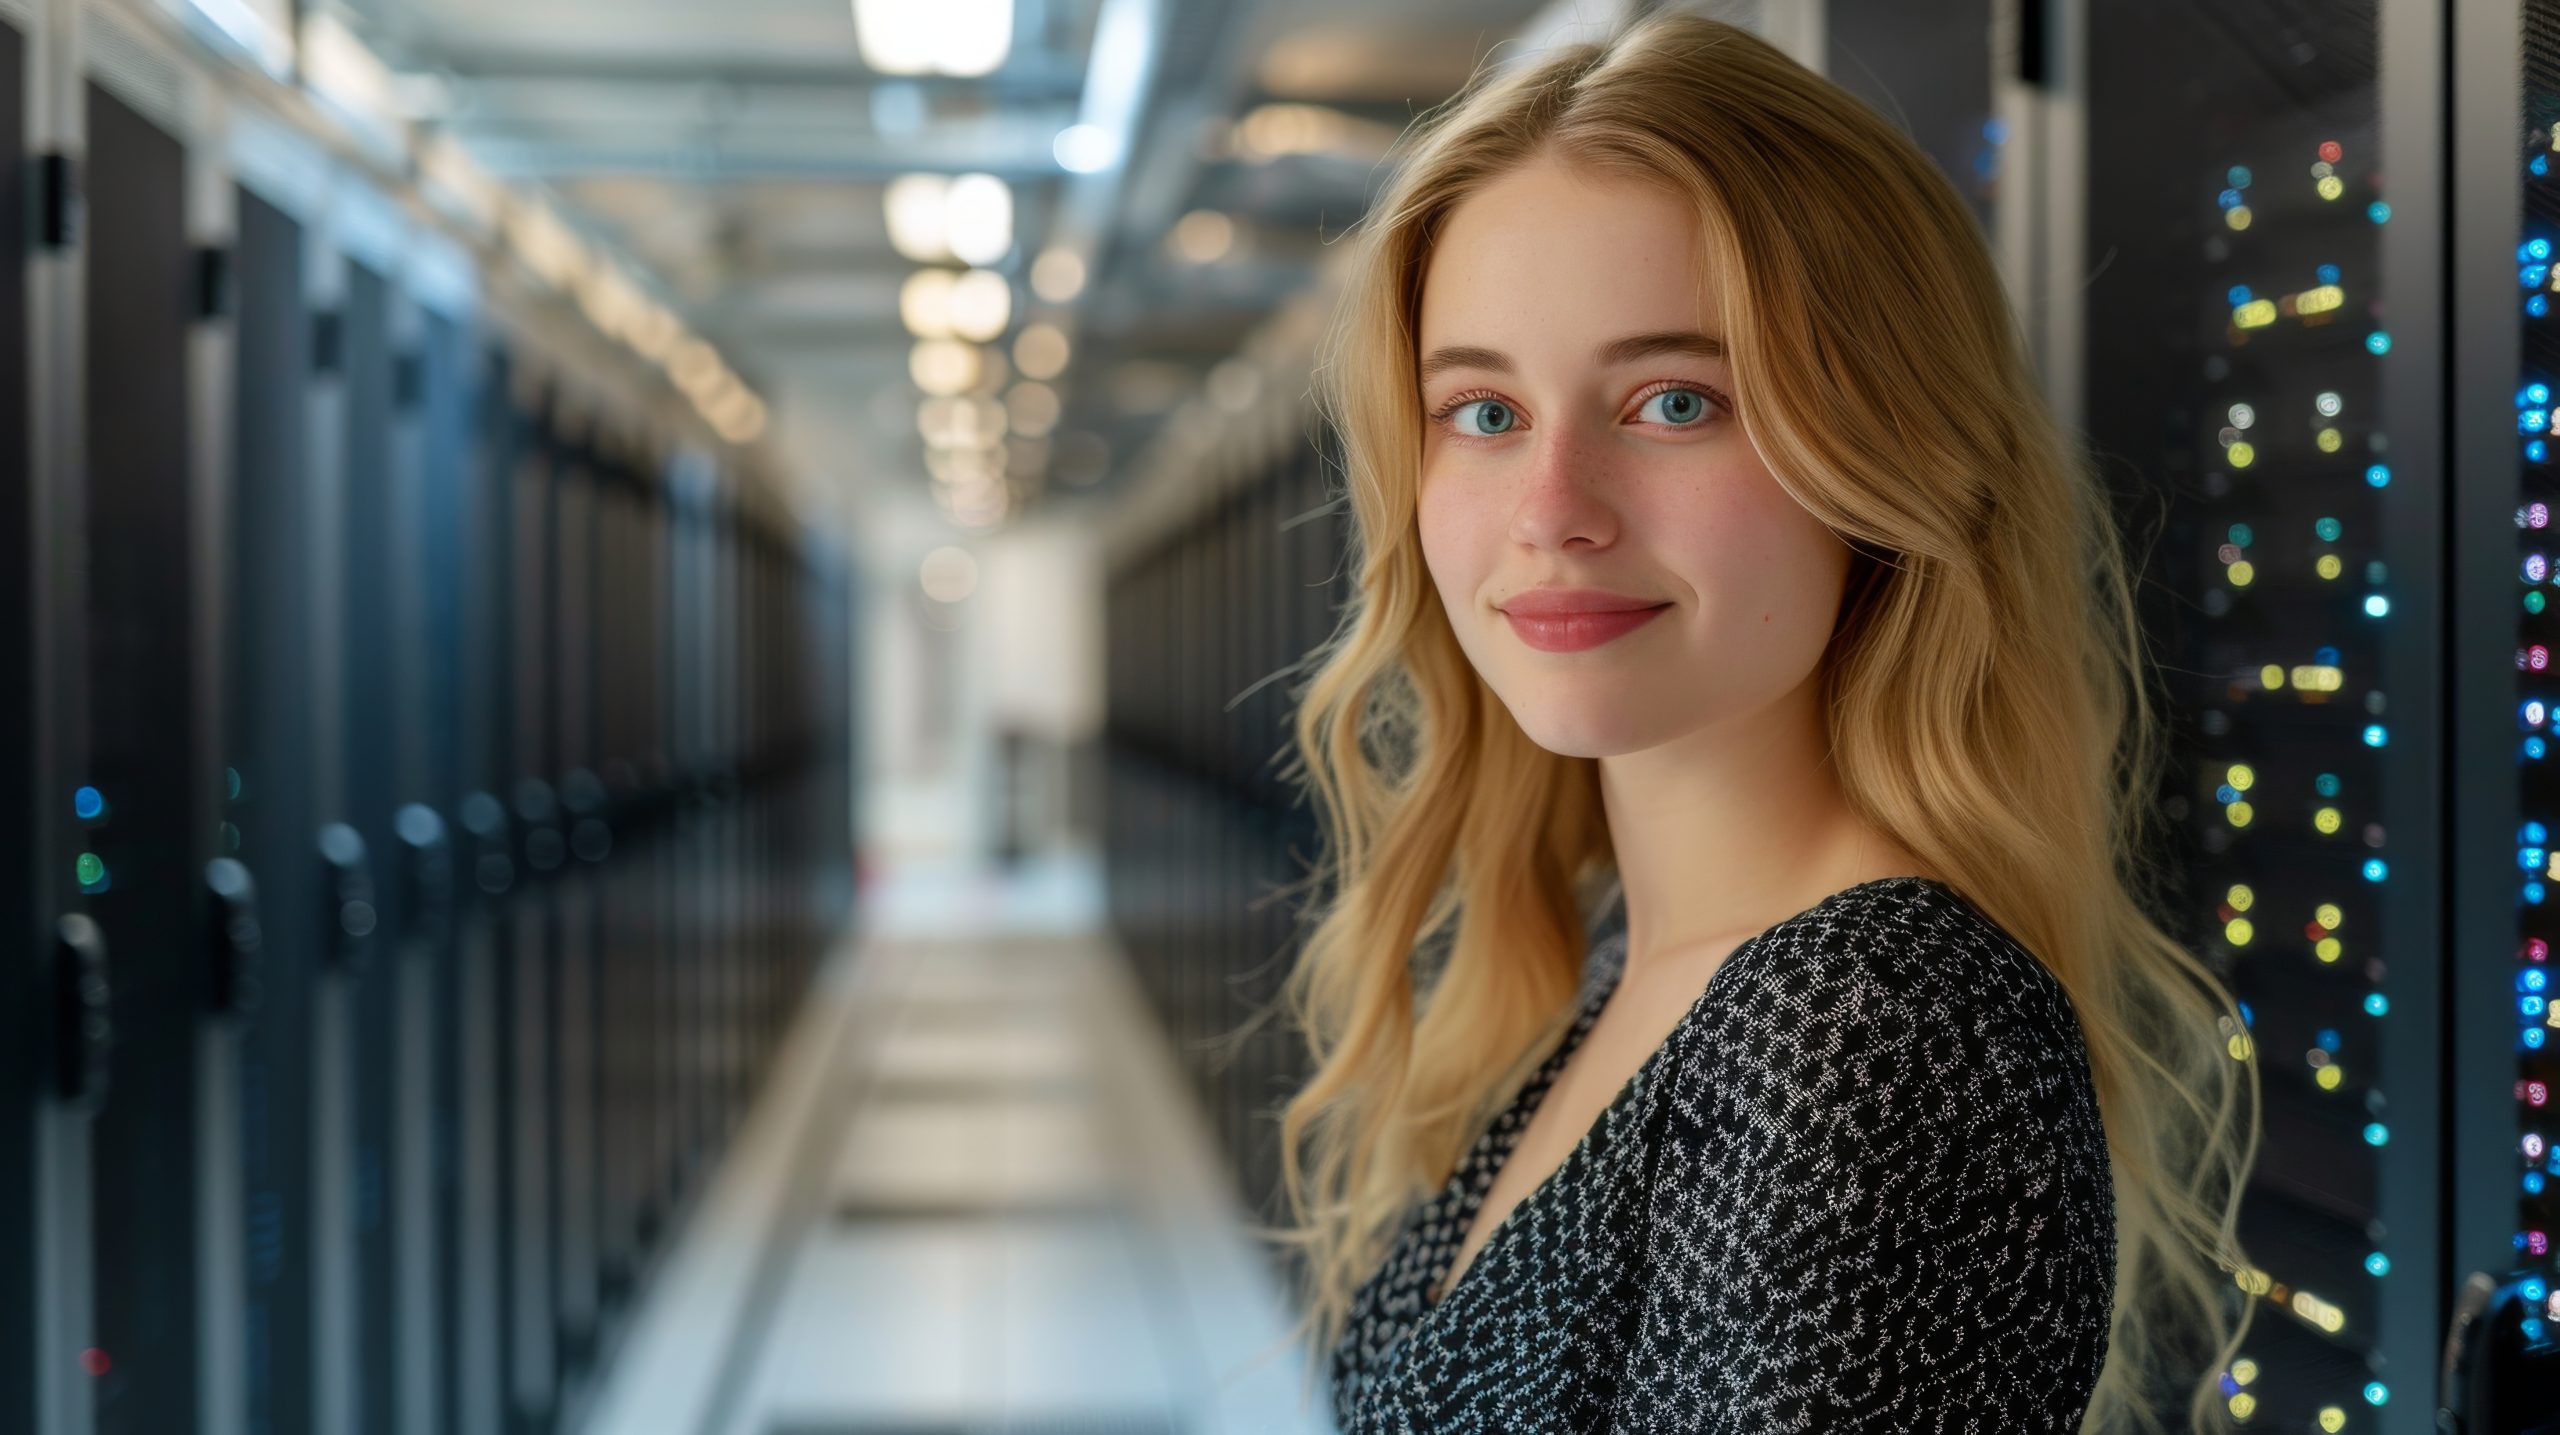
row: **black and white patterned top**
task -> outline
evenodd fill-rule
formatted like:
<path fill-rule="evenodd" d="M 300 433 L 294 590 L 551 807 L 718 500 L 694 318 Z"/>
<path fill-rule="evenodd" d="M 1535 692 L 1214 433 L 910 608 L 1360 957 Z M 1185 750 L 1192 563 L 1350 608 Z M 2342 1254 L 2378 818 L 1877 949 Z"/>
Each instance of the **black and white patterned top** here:
<path fill-rule="evenodd" d="M 2067 1432 L 2077 1429 L 2107 1349 L 2116 1240 L 2110 1166 L 2080 1028 L 2062 987 L 2036 958 L 1947 884 L 1900 875 L 1851 886 L 1744 942 L 1723 961 L 1684 1019 L 1619 1092 L 1559 1168 L 1505 1216 L 1444 1298 L 1431 1300 L 1504 1159 L 1614 986 L 1625 955 L 1623 919 L 1591 946 L 1578 1016 L 1558 1047 L 1404 1231 L 1355 1299 L 1330 1365 L 1335 1419 L 1348 1435 L 1475 1432 Z"/>

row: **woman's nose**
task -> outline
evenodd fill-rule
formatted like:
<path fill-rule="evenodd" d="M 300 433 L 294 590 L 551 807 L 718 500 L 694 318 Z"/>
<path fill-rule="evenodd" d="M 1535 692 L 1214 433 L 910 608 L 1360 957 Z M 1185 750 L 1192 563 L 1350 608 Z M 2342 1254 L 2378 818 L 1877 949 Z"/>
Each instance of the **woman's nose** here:
<path fill-rule="evenodd" d="M 1588 424 L 1568 420 L 1553 424 L 1538 434 L 1516 492 L 1511 535 L 1515 541 L 1540 547 L 1560 547 L 1577 538 L 1602 546 L 1615 540 L 1618 519 L 1610 504 L 1607 482 L 1607 457 Z"/>

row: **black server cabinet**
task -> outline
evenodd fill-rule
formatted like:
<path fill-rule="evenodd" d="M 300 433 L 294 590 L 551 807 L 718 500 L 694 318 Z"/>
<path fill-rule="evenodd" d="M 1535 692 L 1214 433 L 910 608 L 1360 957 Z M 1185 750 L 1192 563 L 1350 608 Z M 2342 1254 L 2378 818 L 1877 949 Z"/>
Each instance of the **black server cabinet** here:
<path fill-rule="evenodd" d="M 2314 8 L 2268 3 L 2087 7 L 2086 426 L 2147 560 L 2145 626 L 2163 666 L 2179 761 L 2161 800 L 2179 835 L 2178 884 L 2163 896 L 2175 934 L 2226 975 L 2246 1020 L 2225 1034 L 2233 1056 L 2257 1060 L 2265 1131 L 2238 1230 L 2247 1258 L 2230 1298 L 2252 1304 L 2252 1333 L 2220 1379 L 2234 1417 L 2281 1428 L 2423 1429 L 2442 1335 L 2438 987 L 2444 961 L 2431 707 L 2445 678 L 2431 638 L 2444 475 L 2422 423 L 2438 372 L 2420 325 L 2442 296 L 2399 260 L 2405 226 L 2434 224 L 2432 174 L 2384 158 L 2424 154 L 2428 124 L 2424 46 L 2392 50 L 2398 81 L 2383 86 L 2386 14 L 2417 14 L 2367 1 Z"/>
<path fill-rule="evenodd" d="M 593 870 L 606 854 L 601 834 L 603 787 L 594 769 L 596 636 L 600 616 L 596 579 L 598 488 L 594 442 L 598 414 L 582 405 L 561 414 L 561 446 L 552 494 L 547 678 L 549 690 L 542 770 L 557 780 L 558 821 L 566 848 L 550 887 L 553 943 L 552 1088 L 556 1114 L 553 1144 L 556 1177 L 550 1216 L 556 1232 L 554 1338 L 562 1378 L 585 1365 L 594 1347 L 600 1308 L 595 1220 L 597 879 Z"/>
<path fill-rule="evenodd" d="M 2453 132 L 2452 221 L 2446 240 L 2452 366 L 2447 392 L 2457 526 L 2451 580 L 2457 723 L 2452 779 L 2459 815 L 2451 885 L 2458 910 L 2450 1000 L 2450 1237 L 2462 1352 L 2443 1403 L 2465 1430 L 2551 1430 L 2560 1416 L 2560 1120 L 2560 1006 L 2554 1003 L 2555 890 L 2560 783 L 2552 768 L 2560 718 L 2551 684 L 2553 629 L 2553 392 L 2560 384 L 2560 133 L 2560 5 L 2548 0 L 2477 0 L 2456 6 L 2448 54 Z"/>
<path fill-rule="evenodd" d="M 36 460 L 28 379 L 33 336 L 28 293 L 30 254 L 28 225 L 0 225 L 0 570 L 15 576 L 0 635 L 0 748 L 14 757 L 0 772 L 0 813 L 9 814 L 10 840 L 0 844 L 0 909 L 13 923 L 5 944 L 15 953 L 0 1006 L 0 1048 L 10 1053 L 0 1087 L 0 1170 L 12 1174 L 0 1193 L 0 1229 L 13 1244 L 0 1266 L 0 1427 L 36 1429 L 36 1197 L 40 1118 L 51 1094 L 43 1060 L 51 1042 L 43 1020 L 47 992 L 42 961 L 51 954 L 38 915 L 54 906 L 54 893 L 42 874 L 48 843 L 32 839 L 57 821 L 49 811 L 59 778 L 37 767 L 37 705 L 45 701 L 37 663 L 34 584 L 42 566 L 34 543 Z M 30 182 L 36 167 L 27 147 L 27 35 L 0 16 L 0 214 L 32 214 Z"/>
<path fill-rule="evenodd" d="M 229 648 L 225 834 L 236 834 L 238 856 L 257 884 L 265 917 L 253 1000 L 248 1004 L 240 1054 L 242 1218 L 236 1237 L 246 1258 L 246 1305 L 241 1318 L 247 1429 L 255 1435 L 313 1430 L 314 1261 L 313 986 L 319 947 L 316 918 L 322 894 L 315 855 L 310 761 L 313 741 L 308 568 L 314 541 L 306 498 L 312 318 L 305 297 L 306 229 L 291 213 L 244 188 L 237 199 L 233 503 L 227 545 L 235 632 Z"/>
<path fill-rule="evenodd" d="M 454 1129 L 456 1204 L 452 1213 L 458 1281 L 449 1334 L 453 1361 L 451 1427 L 462 1435 L 499 1435 L 516 1429 L 516 1263 L 522 1259 L 514 1192 L 520 1113 L 512 1083 L 516 1010 L 512 906 L 525 879 L 513 808 L 516 619 L 515 494 L 519 472 L 536 454 L 537 413 L 524 371 L 504 344 L 465 339 L 463 345 L 477 378 L 464 380 L 472 401 L 474 447 L 463 456 L 455 497 L 458 652 L 451 712 L 459 790 L 457 848 L 461 901 L 456 920 L 450 1061 L 456 1079 Z"/>
<path fill-rule="evenodd" d="M 465 1098 L 475 1076 L 465 1067 L 464 986 L 460 941 L 462 906 L 474 880 L 460 815 L 469 790 L 464 757 L 472 746 L 462 705 L 472 653 L 464 645 L 472 599 L 466 549 L 478 470 L 481 385 L 471 314 L 428 309 L 421 320 L 414 363 L 421 446 L 418 485 L 407 510 L 415 516 L 414 545 L 421 568 L 417 621 L 422 647 L 410 701 L 421 715 L 418 756 L 424 800 L 401 809 L 412 939 L 426 971 L 420 1021 L 427 1034 L 426 1230 L 417 1236 L 432 1292 L 416 1295 L 432 1336 L 425 1344 L 427 1393 L 420 1408 L 402 1412 L 413 1429 L 441 1432 L 468 1428 L 461 1414 L 479 1403 L 462 1350 L 473 1314 L 465 1222 L 473 1199 L 471 1133 Z"/>
<path fill-rule="evenodd" d="M 82 873 L 94 913 L 126 954 L 113 986 L 114 1090 L 95 1122 L 91 1184 L 97 1332 L 88 1357 L 100 1435 L 192 1430 L 203 1407 L 200 1313 L 212 1259 L 198 1205 L 215 1197 L 198 1126 L 199 1064 L 218 1041 L 208 1018 L 236 1004 L 245 953 L 214 948 L 247 935 L 215 923 L 205 882 L 215 851 L 221 785 L 198 624 L 219 601 L 207 580 L 192 466 L 188 351 L 200 272 L 187 240 L 188 150 L 181 139 L 94 82 L 84 92 L 88 144 L 84 368 L 88 539 L 90 755 L 101 811 Z"/>
<path fill-rule="evenodd" d="M 327 840 L 347 872 L 361 871 L 367 912 L 350 918 L 361 941 L 346 972 L 349 1032 L 347 1214 L 352 1253 L 357 1372 L 352 1403 L 360 1429 L 395 1431 L 398 1312 L 394 1234 L 397 1050 L 402 1019 L 395 950 L 383 926 L 393 816 L 400 796 L 396 766 L 401 721 L 394 686 L 408 656 L 399 650 L 395 621 L 392 469 L 395 461 L 389 279 L 362 263 L 350 262 L 335 317 L 342 443 L 335 475 L 341 527 L 329 550 L 338 569 L 338 660 L 335 688 L 322 696 L 337 713 L 338 795 Z"/>
<path fill-rule="evenodd" d="M 555 665 L 553 557 L 557 545 L 558 392 L 542 391 L 531 417 L 533 441 L 517 460 L 510 487 L 508 654 L 511 677 L 506 755 L 523 877 L 502 925 L 501 1025 L 498 1056 L 507 1136 L 504 1199 L 507 1364 L 510 1430 L 547 1431 L 554 1416 L 558 1386 L 556 1171 L 558 1110 L 553 1031 L 557 1003 L 556 876 L 566 857 L 551 764 L 551 673 Z"/>

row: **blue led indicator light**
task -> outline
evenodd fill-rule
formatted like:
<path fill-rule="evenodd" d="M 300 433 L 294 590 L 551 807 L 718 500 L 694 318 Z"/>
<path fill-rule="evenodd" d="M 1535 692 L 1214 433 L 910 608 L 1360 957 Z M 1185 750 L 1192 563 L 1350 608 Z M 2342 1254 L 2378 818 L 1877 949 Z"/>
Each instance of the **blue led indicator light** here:
<path fill-rule="evenodd" d="M 2371 1253 L 2365 1258 L 2364 1265 L 2369 1274 L 2378 1277 L 2387 1275 L 2390 1269 L 2390 1260 L 2384 1252 L 2376 1251 Z"/>
<path fill-rule="evenodd" d="M 2387 876 L 2387 864 L 2379 858 L 2366 860 L 2362 867 L 2362 874 L 2368 882 L 2382 882 Z"/>
<path fill-rule="evenodd" d="M 2548 297 L 2546 293 L 2537 292 L 2527 299 L 2524 307 L 2528 316 L 2538 318 L 2546 316 L 2549 311 Z"/>
<path fill-rule="evenodd" d="M 2385 746 L 2387 741 L 2387 733 L 2385 728 L 2377 723 L 2365 726 L 2362 736 L 2364 743 L 2369 747 L 2379 748 Z"/>
<path fill-rule="evenodd" d="M 2378 200 L 2369 204 L 2366 213 L 2370 221 L 2378 225 L 2387 222 L 2391 212 L 2387 203 Z"/>
<path fill-rule="evenodd" d="M 2524 243 L 2518 249 L 2518 261 L 2522 263 L 2546 260 L 2551 257 L 2551 245 L 2547 239 L 2535 238 Z"/>
<path fill-rule="evenodd" d="M 2339 266 L 2333 263 L 2319 265 L 2315 271 L 2319 283 L 2326 285 L 2338 284 L 2341 279 L 2341 271 Z"/>
<path fill-rule="evenodd" d="M 2368 993 L 2363 1004 L 2366 1014 L 2375 1017 L 2380 1017 L 2388 1014 L 2389 1006 L 2387 997 L 2379 992 Z"/>
<path fill-rule="evenodd" d="M 2368 1383 L 2364 1388 L 2364 1398 L 2373 1406 L 2380 1406 L 2386 1403 L 2389 1393 L 2386 1385 L 2377 1381 Z"/>
<path fill-rule="evenodd" d="M 2379 617 L 2387 615 L 2390 605 L 2387 596 L 2375 594 L 2367 597 L 2364 604 L 2364 609 L 2368 616 Z"/>
<path fill-rule="evenodd" d="M 100 816 L 104 809 L 103 795 L 93 786 L 82 785 L 74 794 L 75 814 L 82 820 L 93 820 Z"/>
<path fill-rule="evenodd" d="M 2366 335 L 2365 344 L 2370 353 L 2379 356 L 2387 353 L 2391 346 L 2390 338 L 2386 331 L 2376 330 Z"/>
<path fill-rule="evenodd" d="M 2369 466 L 2365 472 L 2365 477 L 2369 487 L 2380 488 L 2387 486 L 2390 480 L 2390 472 L 2387 465 L 2377 463 Z"/>
<path fill-rule="evenodd" d="M 2388 1139 L 2388 1130 L 2382 1123 L 2375 1122 L 2366 1124 L 2363 1130 L 2363 1138 L 2369 1145 L 2377 1147 L 2385 1145 Z"/>

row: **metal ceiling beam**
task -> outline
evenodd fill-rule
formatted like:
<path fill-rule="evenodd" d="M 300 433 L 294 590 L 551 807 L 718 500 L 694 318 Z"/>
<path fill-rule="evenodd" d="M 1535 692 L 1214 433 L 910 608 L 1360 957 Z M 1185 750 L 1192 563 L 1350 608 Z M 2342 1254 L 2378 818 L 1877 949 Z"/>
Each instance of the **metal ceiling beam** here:
<path fill-rule="evenodd" d="M 899 88 L 914 91 L 930 105 L 958 97 L 996 104 L 1049 103 L 1075 100 L 1084 84 L 1084 69 L 1074 58 L 1054 55 L 1014 60 L 987 77 L 889 75 L 874 71 L 847 56 L 710 56 L 682 53 L 597 54 L 569 51 L 411 46 L 401 57 L 405 68 L 438 71 L 456 79 L 541 80 L 692 86 L 705 85 L 823 87 L 863 95 L 875 90 Z"/>

